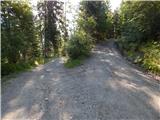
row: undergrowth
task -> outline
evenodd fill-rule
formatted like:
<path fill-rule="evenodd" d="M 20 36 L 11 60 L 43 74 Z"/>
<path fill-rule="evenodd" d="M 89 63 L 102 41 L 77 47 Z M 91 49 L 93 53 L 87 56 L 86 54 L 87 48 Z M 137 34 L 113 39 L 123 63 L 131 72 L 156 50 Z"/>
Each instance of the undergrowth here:
<path fill-rule="evenodd" d="M 29 62 L 23 63 L 24 62 L 20 63 L 12 64 L 6 63 L 1 65 L 1 75 L 3 79 L 2 78 L 2 82 L 6 81 L 7 79 L 8 78 L 9 78 L 19 73 L 30 70 L 41 64 L 44 64 L 48 62 L 52 59 L 54 58 L 39 58 L 35 60 L 30 60 Z"/>
<path fill-rule="evenodd" d="M 118 43 L 119 47 L 124 55 L 128 57 L 127 58 L 133 62 L 133 63 L 138 64 L 146 70 L 155 74 L 160 75 L 160 42 L 151 41 L 146 43 L 140 44 L 139 45 L 134 43 L 130 43 L 119 41 Z"/>

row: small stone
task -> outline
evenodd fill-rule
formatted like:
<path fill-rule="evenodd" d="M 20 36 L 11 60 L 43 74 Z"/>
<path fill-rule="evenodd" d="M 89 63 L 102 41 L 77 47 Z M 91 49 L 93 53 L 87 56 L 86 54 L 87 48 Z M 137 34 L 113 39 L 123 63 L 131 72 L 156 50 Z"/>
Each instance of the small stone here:
<path fill-rule="evenodd" d="M 48 98 L 45 98 L 45 101 L 48 101 Z"/>

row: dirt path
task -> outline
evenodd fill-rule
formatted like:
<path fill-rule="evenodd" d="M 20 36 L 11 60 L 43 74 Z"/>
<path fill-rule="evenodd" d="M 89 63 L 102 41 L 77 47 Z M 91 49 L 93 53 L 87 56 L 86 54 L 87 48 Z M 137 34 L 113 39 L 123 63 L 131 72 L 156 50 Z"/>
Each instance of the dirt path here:
<path fill-rule="evenodd" d="M 2 120 L 121 120 L 160 120 L 160 84 L 157 83 L 149 77 L 138 70 L 129 65 L 118 53 L 112 44 L 107 44 L 103 46 L 98 45 L 93 52 L 92 57 L 87 60 L 82 66 L 72 69 L 68 69 L 64 68 L 63 64 L 63 60 L 59 59 L 54 60 L 48 64 L 40 66 L 30 72 L 26 72 L 11 80 L 9 82 L 2 90 Z"/>

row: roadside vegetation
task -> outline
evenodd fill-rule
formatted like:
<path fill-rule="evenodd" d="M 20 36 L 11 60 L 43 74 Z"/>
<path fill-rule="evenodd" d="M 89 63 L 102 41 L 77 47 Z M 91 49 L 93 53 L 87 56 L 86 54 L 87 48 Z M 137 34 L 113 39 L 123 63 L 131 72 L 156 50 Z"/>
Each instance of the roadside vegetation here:
<path fill-rule="evenodd" d="M 117 32 L 119 46 L 121 50 L 125 56 L 128 56 L 128 59 L 141 66 L 146 69 L 146 70 L 156 74 L 160 74 L 160 2 L 156 1 L 126 1 L 128 2 L 123 2 L 119 11 L 119 14 L 117 14 L 116 19 L 118 20 L 116 28 L 116 34 Z"/>
<path fill-rule="evenodd" d="M 65 38 L 66 40 L 67 35 L 64 34 L 66 34 L 66 30 L 64 22 L 62 18 L 64 17 L 63 14 L 63 6 L 62 2 L 56 1 L 50 1 L 38 2 L 37 7 L 37 15 L 33 15 L 33 13 L 31 5 L 28 1 L 22 1 L 24 0 L 20 1 L 2 1 L 1 4 L 2 9 L 1 10 L 1 18 L 2 16 L 1 25 L 1 35 L 2 39 L 1 52 L 1 71 L 2 77 L 10 74 L 15 73 L 26 70 L 45 63 L 51 58 L 58 56 L 59 56 L 61 50 L 63 50 L 62 48 Z M 59 23 L 58 25 L 55 23 Z"/>
<path fill-rule="evenodd" d="M 135 64 L 139 65 L 140 66 L 145 70 L 149 72 L 151 72 L 158 75 L 160 74 L 160 43 L 156 42 L 157 41 L 152 41 L 138 45 L 138 48 L 137 50 L 130 49 L 134 46 L 137 46 L 137 44 L 133 43 L 128 44 L 126 45 L 128 48 L 125 47 L 123 42 L 122 41 L 118 41 L 118 44 L 119 48 L 123 55 L 127 57 L 127 59 Z"/>
<path fill-rule="evenodd" d="M 68 55 L 67 57 L 68 59 L 66 63 L 65 64 L 66 67 L 70 68 L 81 65 L 83 61 L 86 57 L 89 57 L 90 53 L 90 52 L 92 48 L 93 42 L 92 44 L 92 39 L 88 34 L 83 31 L 78 31 L 73 34 L 68 42 L 68 44 L 66 46 L 67 55 Z"/>

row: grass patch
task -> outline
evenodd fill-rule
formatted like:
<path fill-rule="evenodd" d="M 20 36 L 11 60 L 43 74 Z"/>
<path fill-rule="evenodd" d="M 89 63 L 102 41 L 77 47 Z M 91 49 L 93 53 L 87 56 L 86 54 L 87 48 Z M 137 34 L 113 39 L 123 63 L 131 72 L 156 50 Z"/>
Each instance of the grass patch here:
<path fill-rule="evenodd" d="M 82 65 L 85 58 L 86 57 L 80 57 L 76 59 L 68 59 L 66 63 L 63 65 L 67 68 L 72 68 Z"/>
<path fill-rule="evenodd" d="M 35 60 L 30 61 L 26 63 L 22 63 L 12 64 L 6 63 L 1 65 L 1 73 L 2 81 L 1 79 L 2 83 L 3 83 L 11 78 L 13 78 L 17 76 L 18 74 L 23 72 L 32 70 L 33 69 L 39 65 L 47 63 L 53 59 L 55 57 L 50 57 L 48 58 L 39 58 Z"/>
<path fill-rule="evenodd" d="M 82 64 L 82 60 L 76 59 L 71 59 L 73 60 L 69 60 L 63 65 L 67 68 L 73 68 Z"/>

